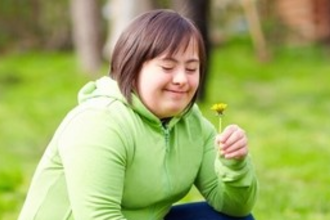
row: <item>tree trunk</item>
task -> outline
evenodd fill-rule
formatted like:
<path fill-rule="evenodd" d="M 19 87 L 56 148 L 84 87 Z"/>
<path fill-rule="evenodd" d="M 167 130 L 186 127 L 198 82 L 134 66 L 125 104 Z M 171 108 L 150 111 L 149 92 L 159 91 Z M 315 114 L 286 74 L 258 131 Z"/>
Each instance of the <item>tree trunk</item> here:
<path fill-rule="evenodd" d="M 130 22 L 132 19 L 141 13 L 149 10 L 153 7 L 150 0 L 108 0 L 108 6 L 106 12 L 109 18 L 108 24 L 109 32 L 104 49 L 103 53 L 106 58 L 110 59 L 113 48 L 119 36 L 124 29 Z"/>
<path fill-rule="evenodd" d="M 172 6 L 173 9 L 183 14 L 192 20 L 193 20 L 196 25 L 199 29 L 203 37 L 206 50 L 207 62 L 205 74 L 200 83 L 200 87 L 198 97 L 199 100 L 202 101 L 206 98 L 206 86 L 207 82 L 208 70 L 210 54 L 210 49 L 209 30 L 210 0 L 171 0 Z"/>
<path fill-rule="evenodd" d="M 99 1 L 95 0 L 71 0 L 72 29 L 73 31 L 73 40 L 75 48 L 81 67 L 84 72 L 90 73 L 94 73 L 100 69 L 102 61 L 101 48 L 101 16 L 99 4 Z"/>
<path fill-rule="evenodd" d="M 242 1 L 244 12 L 245 10 L 245 15 L 248 21 L 250 34 L 252 38 L 254 46 L 255 46 L 257 54 L 259 60 L 263 62 L 267 61 L 270 59 L 270 55 L 268 50 L 267 47 L 265 38 L 262 29 L 256 4 L 254 0 L 244 0 Z"/>

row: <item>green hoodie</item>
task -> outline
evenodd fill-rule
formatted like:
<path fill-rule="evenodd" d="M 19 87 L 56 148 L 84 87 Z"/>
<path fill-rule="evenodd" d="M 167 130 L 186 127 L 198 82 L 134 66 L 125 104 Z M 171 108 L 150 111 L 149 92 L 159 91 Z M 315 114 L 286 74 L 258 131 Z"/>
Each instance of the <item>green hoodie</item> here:
<path fill-rule="evenodd" d="M 69 219 L 82 220 L 158 220 L 162 220 L 173 204 L 181 199 L 190 191 L 194 184 L 210 205 L 219 211 L 232 215 L 239 216 L 246 215 L 250 212 L 256 200 L 257 182 L 249 156 L 240 161 L 217 158 L 214 142 L 216 130 L 202 115 L 196 105 L 187 113 L 179 117 L 174 117 L 165 125 L 143 105 L 137 97 L 133 95 L 133 102 L 130 106 L 121 93 L 116 82 L 108 77 L 103 77 L 95 82 L 89 82 L 79 93 L 79 105 L 68 114 L 57 130 L 47 148 L 36 170 L 24 205 L 20 214 L 19 220 L 65 220 Z"/>

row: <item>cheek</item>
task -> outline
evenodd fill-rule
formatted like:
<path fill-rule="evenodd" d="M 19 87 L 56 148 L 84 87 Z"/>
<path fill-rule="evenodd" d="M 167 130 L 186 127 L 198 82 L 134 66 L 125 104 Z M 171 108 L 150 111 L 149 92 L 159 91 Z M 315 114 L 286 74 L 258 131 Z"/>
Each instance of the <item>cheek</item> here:
<path fill-rule="evenodd" d="M 196 91 L 199 86 L 200 80 L 200 79 L 199 75 L 192 77 L 190 81 L 191 86 L 195 88 Z"/>

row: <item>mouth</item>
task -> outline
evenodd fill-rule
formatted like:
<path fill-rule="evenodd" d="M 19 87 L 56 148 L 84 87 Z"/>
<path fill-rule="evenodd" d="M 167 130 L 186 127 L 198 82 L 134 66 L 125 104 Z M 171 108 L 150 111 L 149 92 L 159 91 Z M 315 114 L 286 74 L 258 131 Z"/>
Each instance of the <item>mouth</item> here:
<path fill-rule="evenodd" d="M 181 100 L 186 98 L 187 96 L 188 98 L 188 91 L 178 90 L 166 89 L 164 90 L 166 95 L 172 99 L 177 100 Z"/>
<path fill-rule="evenodd" d="M 189 91 L 181 90 L 177 90 L 165 89 L 166 92 L 168 92 L 176 94 L 184 94 L 188 92 Z"/>

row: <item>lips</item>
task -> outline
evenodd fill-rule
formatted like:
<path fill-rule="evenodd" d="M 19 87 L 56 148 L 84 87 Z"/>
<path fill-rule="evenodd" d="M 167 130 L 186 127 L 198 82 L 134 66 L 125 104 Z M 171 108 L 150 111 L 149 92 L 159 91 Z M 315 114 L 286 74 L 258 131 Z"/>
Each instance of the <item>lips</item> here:
<path fill-rule="evenodd" d="M 165 89 L 165 91 L 174 93 L 181 94 L 187 93 L 187 91 L 181 90 L 177 90 Z"/>

